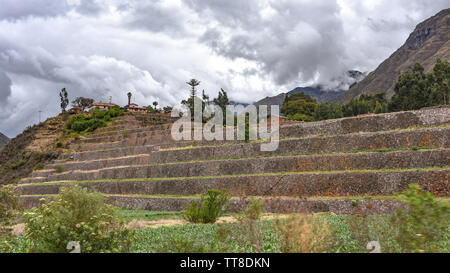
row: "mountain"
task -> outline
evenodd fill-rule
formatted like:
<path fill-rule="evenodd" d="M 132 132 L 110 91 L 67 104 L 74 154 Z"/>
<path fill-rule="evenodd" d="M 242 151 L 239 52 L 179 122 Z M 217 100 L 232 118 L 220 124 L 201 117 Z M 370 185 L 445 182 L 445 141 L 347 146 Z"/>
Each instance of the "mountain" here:
<path fill-rule="evenodd" d="M 315 99 L 319 103 L 332 101 L 345 92 L 345 90 L 362 80 L 365 76 L 365 74 L 359 71 L 353 70 L 345 72 L 342 76 L 332 80 L 335 84 L 337 86 L 336 90 L 327 90 L 323 85 L 319 85 L 307 87 L 298 87 L 288 92 L 289 95 L 296 93 L 302 92 L 310 96 Z M 265 98 L 254 103 L 255 106 L 264 105 L 268 105 L 270 109 L 270 105 L 278 105 L 281 107 L 286 97 L 286 93 L 280 93 L 279 95 Z"/>
<path fill-rule="evenodd" d="M 337 98 L 337 97 L 345 92 L 344 90 L 330 91 L 325 91 L 321 85 L 319 85 L 315 87 L 298 87 L 288 92 L 289 95 L 296 93 L 302 92 L 316 99 L 316 101 L 320 103 L 322 102 L 326 102 L 331 101 Z"/>
<path fill-rule="evenodd" d="M 253 106 L 254 104 L 257 108 L 261 105 L 267 105 L 268 107 L 268 112 L 270 112 L 270 106 L 273 105 L 278 105 L 281 107 L 285 99 L 286 95 L 286 93 L 282 93 L 278 95 L 277 96 L 267 97 L 254 103 Z"/>
<path fill-rule="evenodd" d="M 431 71 L 438 57 L 444 60 L 450 60 L 450 9 L 445 9 L 432 17 L 419 24 L 411 34 L 403 46 L 401 47 L 379 66 L 376 70 L 372 72 L 363 80 L 338 97 L 334 102 L 342 103 L 363 93 L 370 94 L 374 94 L 378 92 L 386 92 L 388 97 L 393 96 L 395 83 L 399 75 L 412 67 L 415 63 L 419 63 L 424 67 L 426 72 Z"/>
<path fill-rule="evenodd" d="M 5 144 L 6 146 L 6 144 L 9 140 L 10 139 L 1 133 L 0 134 L 0 150 Z"/>

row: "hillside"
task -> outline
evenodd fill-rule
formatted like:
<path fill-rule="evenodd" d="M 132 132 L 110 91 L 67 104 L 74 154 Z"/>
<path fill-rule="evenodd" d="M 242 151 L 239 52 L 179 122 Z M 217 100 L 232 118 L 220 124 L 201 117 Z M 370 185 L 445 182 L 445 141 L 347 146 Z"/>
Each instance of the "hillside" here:
<path fill-rule="evenodd" d="M 314 98 L 318 103 L 327 102 L 331 101 L 335 99 L 345 91 L 341 90 L 333 91 L 325 91 L 321 85 L 314 87 L 298 87 L 288 92 L 289 94 L 290 95 L 301 92 Z"/>
<path fill-rule="evenodd" d="M 30 127 L 7 143 L 0 151 L 0 177 L 2 178 L 0 181 L 0 185 L 15 183 L 20 179 L 29 175 L 35 168 L 40 166 L 59 156 L 59 152 L 55 148 L 55 144 L 62 134 L 62 130 L 65 126 L 61 116 L 50 118 L 44 122 Z"/>
<path fill-rule="evenodd" d="M 378 213 L 391 213 L 399 204 L 392 200 L 392 194 L 403 190 L 411 183 L 418 183 L 426 190 L 442 197 L 450 196 L 448 184 L 450 147 L 448 136 L 450 132 L 450 108 L 446 106 L 414 111 L 384 114 L 281 126 L 279 146 L 275 151 L 261 151 L 261 141 L 242 142 L 210 141 L 175 141 L 171 135 L 171 124 L 157 124 L 143 128 L 136 115 L 123 116 L 114 123 L 70 144 L 71 153 L 64 154 L 40 170 L 34 171 L 29 178 L 22 179 L 16 189 L 22 194 L 21 200 L 27 208 L 36 206 L 41 198 L 51 199 L 64 186 L 77 184 L 90 189 L 95 189 L 107 195 L 109 202 L 131 209 L 140 209 L 156 211 L 182 211 L 191 200 L 196 199 L 210 189 L 225 189 L 233 196 L 230 210 L 236 212 L 246 207 L 249 195 L 263 200 L 267 212 L 281 213 L 302 212 L 330 212 L 341 214 L 361 212 Z"/>
<path fill-rule="evenodd" d="M 386 92 L 389 98 L 393 95 L 395 83 L 399 75 L 412 67 L 415 63 L 419 63 L 424 67 L 426 72 L 431 71 L 438 57 L 444 60 L 450 60 L 450 9 L 444 9 L 436 15 L 419 24 L 411 34 L 403 46 L 396 51 L 375 70 L 369 74 L 366 78 L 351 88 L 334 101 L 338 103 L 343 103 L 350 99 L 363 93 L 370 94 L 374 94 L 380 92 Z"/>
<path fill-rule="evenodd" d="M 10 139 L 1 133 L 0 134 L 0 150 L 5 144 L 6 146 L 6 144 L 9 140 Z"/>

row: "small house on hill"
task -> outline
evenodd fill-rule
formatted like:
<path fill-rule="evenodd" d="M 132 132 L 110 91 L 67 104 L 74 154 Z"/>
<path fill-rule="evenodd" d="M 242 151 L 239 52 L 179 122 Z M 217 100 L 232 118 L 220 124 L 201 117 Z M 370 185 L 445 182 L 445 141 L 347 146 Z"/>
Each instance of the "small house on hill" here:
<path fill-rule="evenodd" d="M 97 108 L 100 110 L 107 110 L 112 108 L 118 106 L 118 105 L 111 103 L 97 102 L 93 104 L 92 105 L 89 109 L 89 111 L 92 111 Z"/>
<path fill-rule="evenodd" d="M 146 113 L 147 111 L 147 109 L 142 107 L 140 107 L 136 104 L 133 103 L 126 105 L 125 108 L 126 109 L 130 112 L 139 113 Z"/>

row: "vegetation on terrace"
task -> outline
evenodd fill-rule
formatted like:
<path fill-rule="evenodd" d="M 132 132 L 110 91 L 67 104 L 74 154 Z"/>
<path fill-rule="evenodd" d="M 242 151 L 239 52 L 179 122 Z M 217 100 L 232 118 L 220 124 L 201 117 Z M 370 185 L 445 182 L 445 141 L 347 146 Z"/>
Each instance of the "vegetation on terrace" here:
<path fill-rule="evenodd" d="M 100 195 L 76 188 L 69 188 L 58 195 L 57 201 L 28 212 L 25 235 L 1 241 L 4 252 L 24 252 L 35 251 L 68 252 L 62 246 L 68 240 L 79 240 L 82 244 L 82 252 L 108 252 L 118 251 L 141 252 L 253 252 L 276 253 L 301 252 L 364 253 L 371 252 L 366 247 L 369 241 L 379 241 L 382 252 L 441 252 L 448 253 L 450 249 L 450 235 L 449 231 L 450 219 L 450 206 L 448 202 L 436 200 L 432 194 L 421 191 L 419 186 L 414 184 L 394 198 L 406 206 L 391 215 L 374 215 L 362 213 L 341 216 L 325 213 L 313 214 L 300 214 L 262 219 L 257 215 L 261 213 L 259 205 L 251 204 L 239 214 L 234 216 L 235 220 L 227 223 L 191 224 L 181 224 L 156 228 L 147 228 L 125 232 L 120 228 L 105 230 L 101 228 L 106 225 L 93 216 L 97 215 L 100 220 L 107 216 L 107 223 L 111 223 L 109 219 L 128 222 L 134 219 L 156 221 L 169 218 L 174 221 L 182 215 L 175 213 L 169 213 L 119 210 L 113 213 L 109 209 L 107 214 Z M 92 236 L 82 231 L 86 229 L 100 231 L 105 237 Z M 116 238 L 110 232 L 121 235 Z M 68 219 L 69 215 L 79 215 Z"/>
<path fill-rule="evenodd" d="M 92 132 L 96 130 L 105 126 L 113 120 L 111 119 L 123 115 L 124 111 L 118 107 L 114 107 L 105 111 L 103 111 L 98 109 L 94 109 L 90 114 L 84 114 L 84 113 L 72 116 L 67 123 L 67 129 L 65 132 L 65 136 L 69 135 L 74 132 L 79 134 L 83 134 Z"/>
<path fill-rule="evenodd" d="M 373 113 L 375 114 L 411 110 L 417 110 L 421 108 L 449 104 L 450 100 L 450 62 L 438 59 L 432 72 L 424 73 L 424 69 L 420 64 L 416 64 L 413 68 L 400 75 L 395 86 L 395 93 L 390 100 L 387 99 L 384 92 L 380 92 L 374 95 L 363 94 L 343 104 L 323 103 L 318 103 L 311 97 L 302 93 L 296 93 L 291 95 L 287 95 L 285 101 L 282 106 L 281 111 L 288 119 L 299 121 L 316 121 L 361 115 Z"/>

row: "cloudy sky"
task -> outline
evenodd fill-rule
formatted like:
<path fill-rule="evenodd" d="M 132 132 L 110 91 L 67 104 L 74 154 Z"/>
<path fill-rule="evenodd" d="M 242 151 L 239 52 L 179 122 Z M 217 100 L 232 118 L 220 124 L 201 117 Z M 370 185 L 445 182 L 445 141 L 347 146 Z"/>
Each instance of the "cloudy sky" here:
<path fill-rule="evenodd" d="M 189 89 L 185 82 L 194 77 L 202 82 L 200 87 L 213 98 L 221 88 L 227 90 L 232 100 L 243 102 L 251 102 L 301 86 L 324 84 L 332 88 L 335 79 L 341 77 L 349 68 L 365 72 L 370 71 L 402 45 L 416 24 L 448 7 L 448 0 L 197 0 L 136 0 L 132 1 L 106 0 L 0 0 L 0 131 L 12 138 L 27 126 L 38 122 L 38 111 L 42 111 L 42 119 L 56 115 L 60 111 L 58 92 L 63 86 L 68 90 L 70 99 L 80 96 L 90 97 L 96 100 L 108 101 L 111 95 L 114 103 L 126 105 L 126 92 L 133 91 L 133 101 L 141 105 L 148 105 L 156 100 L 163 106 L 176 104 L 188 96 Z"/>

